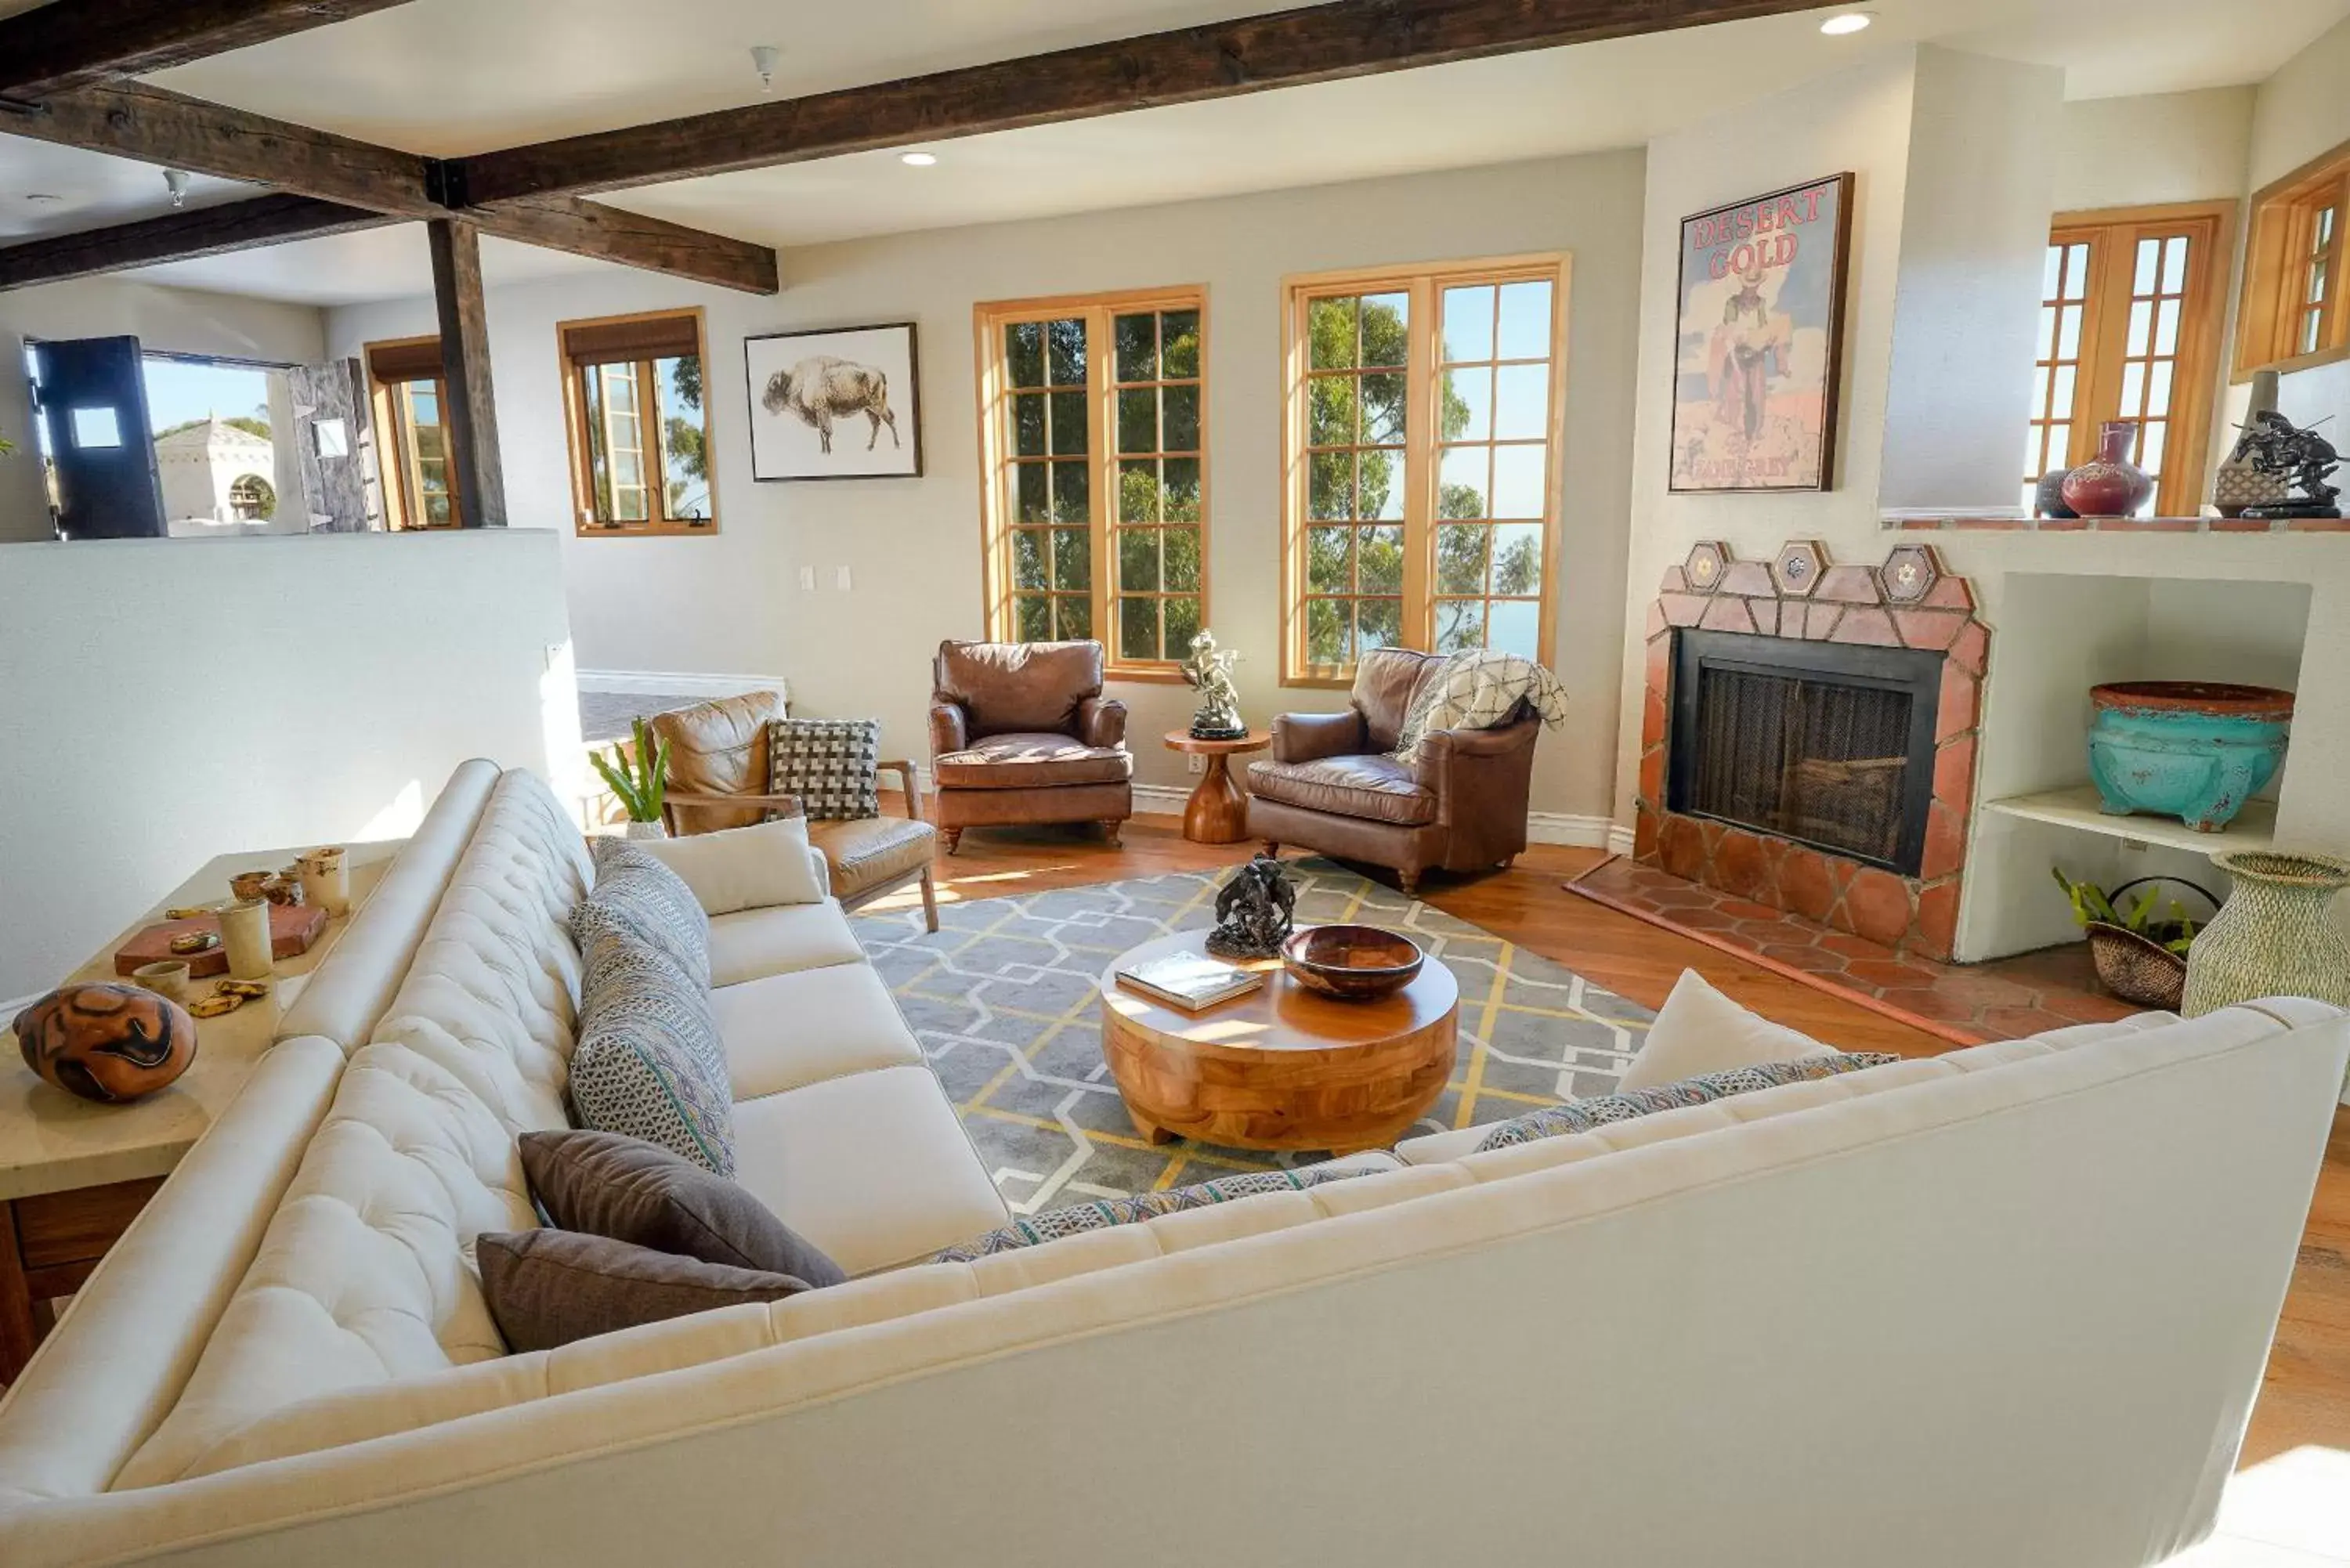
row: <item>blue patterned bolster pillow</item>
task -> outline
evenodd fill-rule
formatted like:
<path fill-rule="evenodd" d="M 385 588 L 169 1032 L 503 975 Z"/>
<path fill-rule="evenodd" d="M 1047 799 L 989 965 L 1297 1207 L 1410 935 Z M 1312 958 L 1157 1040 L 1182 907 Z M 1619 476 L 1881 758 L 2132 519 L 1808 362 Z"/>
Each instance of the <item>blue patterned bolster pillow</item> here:
<path fill-rule="evenodd" d="M 1872 1053 L 1825 1054 L 1773 1064 L 1755 1064 L 1692 1077 L 1671 1084 L 1586 1098 L 1549 1107 L 1496 1125 L 1474 1152 L 1480 1153 L 1557 1136 L 1589 1131 L 1600 1126 L 1785 1085 L 1817 1080 L 1901 1060 L 1898 1055 Z"/>
<path fill-rule="evenodd" d="M 935 1254 L 932 1262 L 969 1262 L 1091 1231 L 1143 1221 L 1164 1215 L 1270 1192 L 1301 1190 L 1333 1181 L 1398 1168 L 1334 1163 L 1300 1168 L 1240 1173 L 1186 1187 L 1112 1199 L 1088 1200 L 1024 1219 Z"/>

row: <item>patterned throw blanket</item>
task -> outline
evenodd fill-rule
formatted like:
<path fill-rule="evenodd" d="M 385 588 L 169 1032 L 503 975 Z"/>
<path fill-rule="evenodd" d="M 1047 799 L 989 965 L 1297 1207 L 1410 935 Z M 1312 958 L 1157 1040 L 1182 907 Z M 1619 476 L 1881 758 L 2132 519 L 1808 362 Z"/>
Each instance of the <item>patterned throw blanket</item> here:
<path fill-rule="evenodd" d="M 1565 689 L 1547 669 L 1520 656 L 1485 649 L 1471 649 L 1454 653 L 1423 677 L 1408 711 L 1394 755 L 1406 764 L 1415 761 L 1425 737 L 1433 731 L 1451 729 L 1487 730 L 1510 722 L 1523 701 L 1550 728 L 1556 729 L 1565 721 L 1567 698 Z"/>

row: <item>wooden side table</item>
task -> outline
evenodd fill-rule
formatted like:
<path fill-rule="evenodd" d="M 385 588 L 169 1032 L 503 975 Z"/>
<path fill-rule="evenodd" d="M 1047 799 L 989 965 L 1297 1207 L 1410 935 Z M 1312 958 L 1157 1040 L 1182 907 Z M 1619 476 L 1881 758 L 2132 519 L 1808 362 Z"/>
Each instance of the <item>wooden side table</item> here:
<path fill-rule="evenodd" d="M 1170 751 L 1206 757 L 1204 774 L 1187 803 L 1184 817 L 1184 837 L 1192 842 L 1214 845 L 1236 844 L 1246 836 L 1246 795 L 1231 778 L 1228 757 L 1265 749 L 1272 743 L 1269 732 L 1253 730 L 1242 737 L 1231 739 L 1197 739 L 1185 731 L 1169 731 L 1163 740 Z"/>

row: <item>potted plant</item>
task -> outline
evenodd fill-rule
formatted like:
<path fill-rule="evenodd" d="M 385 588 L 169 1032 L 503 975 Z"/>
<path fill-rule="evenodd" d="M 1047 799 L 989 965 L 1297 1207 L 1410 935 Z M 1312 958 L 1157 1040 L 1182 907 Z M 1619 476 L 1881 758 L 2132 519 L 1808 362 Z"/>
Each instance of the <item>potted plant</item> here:
<path fill-rule="evenodd" d="M 2058 867 L 2051 873 L 2070 899 L 2074 919 L 2085 931 L 2099 981 L 2116 997 L 2138 1005 L 2176 1012 L 2182 1001 L 2187 970 L 2187 954 L 2199 929 L 2178 898 L 2168 899 L 2168 919 L 2154 919 L 2164 901 L 2158 892 L 2149 889 L 2126 915 L 2120 903 L 2134 888 L 2168 881 L 2196 892 L 2216 911 L 2219 900 L 2200 886 L 2178 877 L 2147 877 L 2124 883 L 2109 895 L 2093 884 L 2070 880 Z"/>
<path fill-rule="evenodd" d="M 629 817 L 625 836 L 632 838 L 666 837 L 663 811 L 670 760 L 670 742 L 654 735 L 642 717 L 632 720 L 632 742 L 629 747 L 614 746 L 609 755 L 590 752 L 591 762 Z"/>

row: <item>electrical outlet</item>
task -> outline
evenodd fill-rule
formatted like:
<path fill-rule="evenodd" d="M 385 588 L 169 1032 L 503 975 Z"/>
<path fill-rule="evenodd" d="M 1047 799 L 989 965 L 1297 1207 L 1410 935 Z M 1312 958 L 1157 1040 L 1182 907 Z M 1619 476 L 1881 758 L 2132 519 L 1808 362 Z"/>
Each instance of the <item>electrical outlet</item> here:
<path fill-rule="evenodd" d="M 814 592 L 816 587 L 816 568 L 812 566 L 802 566 L 798 570 L 799 587 L 804 591 Z"/>
<path fill-rule="evenodd" d="M 1200 774 L 1204 773 L 1205 759 L 1202 755 L 1193 754 L 1187 757 L 1187 772 L 1192 774 Z"/>

